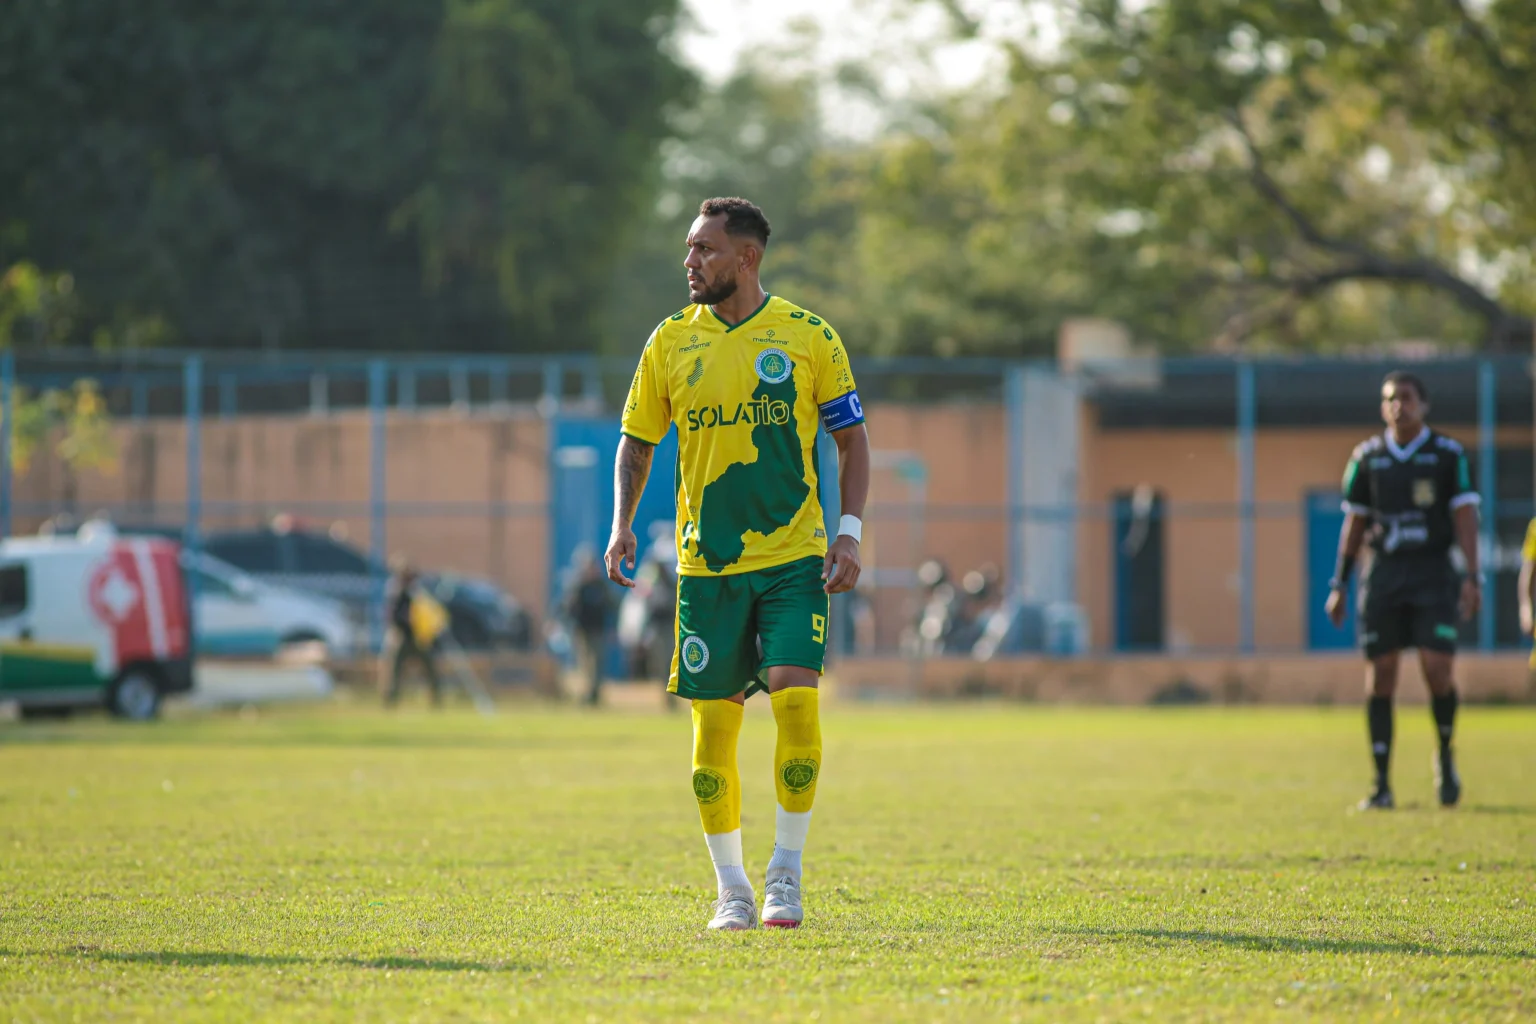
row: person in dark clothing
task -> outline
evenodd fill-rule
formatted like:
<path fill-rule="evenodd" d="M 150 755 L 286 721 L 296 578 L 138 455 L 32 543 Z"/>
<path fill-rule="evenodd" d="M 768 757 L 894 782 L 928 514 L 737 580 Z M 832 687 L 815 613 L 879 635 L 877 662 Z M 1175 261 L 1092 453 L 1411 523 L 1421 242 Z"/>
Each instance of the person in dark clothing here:
<path fill-rule="evenodd" d="M 611 586 L 591 550 L 583 545 L 575 554 L 562 601 L 562 613 L 571 630 L 578 670 L 587 683 L 586 703 L 597 705 L 601 697 L 603 650 L 613 599 Z"/>
<path fill-rule="evenodd" d="M 441 681 L 436 664 L 436 639 L 427 640 L 419 635 L 413 609 L 418 598 L 417 589 L 418 575 L 406 567 L 397 574 L 393 595 L 389 603 L 390 615 L 386 649 L 390 670 L 385 705 L 391 708 L 398 703 L 407 664 L 413 660 L 420 666 L 428 681 L 433 705 L 440 708 L 442 702 Z"/>
<path fill-rule="evenodd" d="M 1341 532 L 1338 563 L 1325 610 L 1336 627 L 1342 625 L 1346 610 L 1345 594 L 1362 543 L 1368 543 L 1372 555 L 1359 586 L 1359 640 L 1368 663 L 1368 727 L 1376 774 L 1374 792 L 1360 804 L 1362 810 L 1394 807 L 1388 772 L 1393 735 L 1393 706 L 1401 649 L 1417 648 L 1438 734 L 1437 782 L 1440 805 L 1453 807 L 1461 797 L 1461 782 L 1452 758 L 1452 738 L 1458 699 L 1453 677 L 1453 662 L 1460 620 L 1470 620 L 1482 601 L 1478 543 L 1478 492 L 1473 488 L 1467 456 L 1460 443 L 1425 426 L 1429 393 L 1414 374 L 1398 371 L 1387 375 L 1380 394 L 1386 431 L 1357 445 L 1347 466 L 1343 482 L 1345 522 Z M 1454 545 L 1460 549 L 1467 574 L 1460 578 L 1448 555 Z"/>

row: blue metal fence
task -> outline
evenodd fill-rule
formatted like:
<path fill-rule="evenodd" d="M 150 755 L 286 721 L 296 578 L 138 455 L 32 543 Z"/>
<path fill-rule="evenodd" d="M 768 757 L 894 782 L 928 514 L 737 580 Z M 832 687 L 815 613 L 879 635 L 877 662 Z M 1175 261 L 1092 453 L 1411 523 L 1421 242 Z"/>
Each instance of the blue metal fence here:
<path fill-rule="evenodd" d="M 1262 557 L 1265 532 L 1278 523 L 1294 523 L 1301 595 L 1298 646 L 1323 651 L 1341 643 L 1339 632 L 1319 627 L 1313 606 L 1331 546 L 1326 502 L 1316 486 L 1284 498 L 1265 495 L 1266 463 L 1259 439 L 1331 427 L 1371 433 L 1379 377 L 1399 360 L 1199 359 L 1093 361 L 1073 368 L 998 359 L 860 360 L 860 391 L 870 409 L 907 407 L 998 410 L 997 466 L 998 496 L 944 493 L 946 452 L 888 453 L 892 481 L 866 516 L 882 534 L 883 562 L 871 572 L 875 649 L 890 649 L 919 629 L 922 607 L 934 594 L 916 575 L 924 558 L 985 534 L 997 538 L 990 559 L 1002 566 L 992 595 L 1028 604 L 1027 580 L 1058 579 L 1051 601 L 1069 604 L 1096 600 L 1078 592 L 1080 580 L 1108 594 L 1101 606 L 1112 620 L 1155 605 L 1166 618 L 1175 602 L 1166 578 L 1138 579 L 1139 568 L 1115 554 L 1097 575 L 1087 569 L 1088 553 L 1061 554 L 1095 531 L 1112 546 L 1123 540 L 1120 518 L 1114 493 L 1084 493 L 1077 473 L 1096 473 L 1081 448 L 1074 468 L 1060 446 L 1088 444 L 1076 424 L 1039 413 L 1055 384 L 1088 411 L 1096 443 L 1154 431 L 1177 437 L 1213 430 L 1231 436 L 1230 468 L 1213 464 L 1200 497 L 1160 496 L 1156 506 L 1163 524 L 1206 522 L 1233 532 L 1201 556 L 1230 563 L 1235 630 L 1218 648 L 1247 654 L 1275 649 L 1264 637 L 1265 595 L 1277 585 Z M 18 501 L 11 458 L 17 386 L 31 393 L 89 378 L 99 385 L 118 421 L 183 420 L 187 430 L 184 500 L 176 508 L 107 508 L 179 524 L 196 545 L 209 515 L 226 521 L 259 506 L 206 493 L 206 420 L 265 415 L 328 417 L 355 410 L 368 416 L 367 491 L 342 499 L 284 502 L 288 511 L 366 521 L 370 560 L 385 564 L 395 523 L 426 518 L 542 518 L 548 528 L 543 593 L 517 595 L 538 608 L 547 605 L 576 543 L 602 544 L 611 512 L 608 471 L 617 437 L 616 409 L 633 368 L 628 360 L 585 356 L 362 357 L 314 354 L 148 352 L 117 355 L 0 352 L 0 530 L 61 511 L 57 499 Z M 1531 511 L 1532 377 L 1528 359 L 1484 358 L 1419 361 L 1411 365 L 1431 384 L 1435 420 L 1468 431 L 1482 502 L 1482 547 L 1493 584 L 1469 638 L 1484 648 L 1512 644 L 1514 551 Z M 439 501 L 428 495 L 390 499 L 390 416 L 436 407 L 475 411 L 532 409 L 549 424 L 548 503 Z M 663 521 L 671 516 L 670 449 L 659 453 L 643 515 Z M 1163 636 L 1104 620 L 1088 645 L 1112 648 L 1120 635 Z M 1176 467 L 1145 464 L 1137 481 L 1157 490 Z M 839 611 L 845 637 L 857 632 L 852 602 Z M 1148 603 L 1129 599 L 1133 584 L 1162 599 Z M 1168 648 L 1200 649 L 1171 635 L 1159 642 Z M 1068 564 L 1053 577 L 1040 566 L 1053 558 Z M 370 617 L 375 636 L 383 617 L 377 606 Z M 1169 545 L 1166 559 L 1189 557 Z M 831 448 L 822 465 L 836 465 Z"/>

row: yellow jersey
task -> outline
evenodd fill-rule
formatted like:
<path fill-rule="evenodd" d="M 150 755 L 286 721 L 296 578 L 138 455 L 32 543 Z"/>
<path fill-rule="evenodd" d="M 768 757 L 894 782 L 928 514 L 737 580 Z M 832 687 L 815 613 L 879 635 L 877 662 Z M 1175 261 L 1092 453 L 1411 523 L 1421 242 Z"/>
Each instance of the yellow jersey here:
<path fill-rule="evenodd" d="M 818 316 L 771 294 L 755 312 L 738 325 L 727 324 L 708 306 L 693 304 L 662 322 L 648 340 L 632 382 L 622 420 L 624 434 L 654 446 L 675 423 L 679 437 L 676 479 L 678 572 L 683 575 L 728 575 L 770 568 L 810 556 L 826 555 L 827 542 L 820 497 L 816 441 L 818 422 L 835 432 L 864 421 L 846 351 L 837 333 Z"/>

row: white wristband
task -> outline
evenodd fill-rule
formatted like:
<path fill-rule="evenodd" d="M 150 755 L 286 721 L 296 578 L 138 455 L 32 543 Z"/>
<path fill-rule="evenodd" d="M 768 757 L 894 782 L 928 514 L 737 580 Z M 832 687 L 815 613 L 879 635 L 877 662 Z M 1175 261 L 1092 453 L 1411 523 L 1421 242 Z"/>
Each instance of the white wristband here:
<path fill-rule="evenodd" d="M 851 536 L 856 542 L 861 543 L 862 535 L 862 521 L 857 517 L 850 515 L 843 515 L 840 520 L 838 536 Z"/>

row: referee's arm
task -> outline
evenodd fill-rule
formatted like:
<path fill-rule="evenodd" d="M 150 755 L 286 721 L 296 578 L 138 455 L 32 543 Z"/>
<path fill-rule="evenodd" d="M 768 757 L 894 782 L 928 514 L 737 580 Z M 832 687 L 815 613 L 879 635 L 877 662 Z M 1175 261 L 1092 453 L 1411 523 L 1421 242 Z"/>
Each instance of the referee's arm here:
<path fill-rule="evenodd" d="M 1363 513 L 1351 508 L 1346 510 L 1346 517 L 1341 530 L 1336 567 L 1325 609 L 1328 618 L 1336 628 L 1343 626 L 1346 610 L 1346 595 L 1350 576 L 1353 570 L 1370 521 L 1369 513 Z"/>
<path fill-rule="evenodd" d="M 1464 621 L 1470 621 L 1480 609 L 1482 594 L 1482 580 L 1479 553 L 1479 495 L 1472 487 L 1470 471 L 1465 452 L 1459 452 L 1455 464 L 1456 479 L 1454 496 L 1449 501 L 1455 540 L 1462 553 L 1466 572 L 1461 588 L 1460 611 Z"/>
<path fill-rule="evenodd" d="M 1336 566 L 1325 608 L 1325 612 L 1335 628 L 1342 627 L 1347 609 L 1346 600 L 1347 590 L 1365 534 L 1372 520 L 1371 493 L 1368 480 L 1361 472 L 1362 452 L 1357 448 L 1347 465 L 1342 483 L 1344 520 L 1341 530 Z"/>

